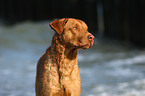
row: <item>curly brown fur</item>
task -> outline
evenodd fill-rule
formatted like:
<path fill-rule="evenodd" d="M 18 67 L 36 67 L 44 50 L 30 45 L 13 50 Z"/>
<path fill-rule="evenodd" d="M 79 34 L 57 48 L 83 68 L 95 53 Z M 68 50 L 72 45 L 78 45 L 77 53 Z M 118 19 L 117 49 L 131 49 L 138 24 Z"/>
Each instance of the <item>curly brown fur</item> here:
<path fill-rule="evenodd" d="M 38 62 L 37 67 L 35 90 L 36 90 L 36 96 L 80 96 L 81 90 L 81 86 L 80 75 L 77 60 L 78 49 L 80 48 L 85 49 L 89 48 L 93 45 L 94 37 L 91 33 L 88 32 L 88 29 L 86 24 L 82 21 L 77 19 L 69 18 L 62 18 L 64 19 L 55 20 L 51 23 L 50 24 L 50 25 L 56 32 L 53 37 L 51 45 L 46 51 L 44 55 L 42 55 Z"/>

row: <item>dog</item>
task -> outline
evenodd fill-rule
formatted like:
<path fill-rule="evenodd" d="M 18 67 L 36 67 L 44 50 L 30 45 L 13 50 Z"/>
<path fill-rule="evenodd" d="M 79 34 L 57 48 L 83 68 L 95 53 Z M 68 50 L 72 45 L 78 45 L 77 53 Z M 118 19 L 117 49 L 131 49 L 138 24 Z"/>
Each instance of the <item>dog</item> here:
<path fill-rule="evenodd" d="M 52 39 L 51 45 L 46 51 L 40 58 L 37 64 L 36 82 L 35 85 L 36 96 L 80 96 L 81 92 L 81 82 L 79 70 L 77 60 L 78 50 L 79 48 L 83 49 L 87 49 L 91 47 L 92 47 L 94 40 L 95 37 L 90 33 L 88 32 L 88 28 L 86 24 L 82 21 L 78 19 L 70 18 L 63 18 L 61 19 L 57 19 L 50 23 L 50 26 L 53 30 L 54 28 L 55 33 Z"/>

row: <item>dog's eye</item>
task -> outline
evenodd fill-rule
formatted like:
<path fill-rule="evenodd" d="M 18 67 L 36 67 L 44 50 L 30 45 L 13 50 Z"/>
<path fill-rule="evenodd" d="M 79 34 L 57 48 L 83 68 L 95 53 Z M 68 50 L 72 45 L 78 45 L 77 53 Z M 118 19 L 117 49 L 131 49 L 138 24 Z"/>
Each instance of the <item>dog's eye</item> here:
<path fill-rule="evenodd" d="M 72 27 L 77 30 L 79 28 L 76 27 Z"/>

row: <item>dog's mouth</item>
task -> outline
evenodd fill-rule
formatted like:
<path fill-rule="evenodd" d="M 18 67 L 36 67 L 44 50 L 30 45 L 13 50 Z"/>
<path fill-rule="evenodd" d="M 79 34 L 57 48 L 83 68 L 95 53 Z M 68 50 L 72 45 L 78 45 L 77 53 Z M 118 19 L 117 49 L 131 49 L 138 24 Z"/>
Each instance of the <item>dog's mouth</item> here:
<path fill-rule="evenodd" d="M 93 43 L 94 42 L 89 42 L 89 43 L 82 45 L 74 45 L 75 48 L 79 48 L 84 49 L 84 50 L 92 47 Z"/>
<path fill-rule="evenodd" d="M 73 49 L 74 48 L 79 49 L 79 48 L 84 50 L 92 47 L 94 40 L 86 43 L 79 42 L 75 43 L 77 42 L 69 43 L 71 42 L 66 43 L 66 47 L 69 48 Z"/>

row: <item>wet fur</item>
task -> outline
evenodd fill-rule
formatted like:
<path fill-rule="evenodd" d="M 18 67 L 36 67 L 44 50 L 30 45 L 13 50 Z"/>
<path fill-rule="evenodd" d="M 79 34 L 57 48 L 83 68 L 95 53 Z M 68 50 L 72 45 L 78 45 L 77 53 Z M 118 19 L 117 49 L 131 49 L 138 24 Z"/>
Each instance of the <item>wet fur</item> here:
<path fill-rule="evenodd" d="M 67 19 L 61 19 L 58 21 L 53 21 L 50 26 L 56 31 L 56 32 L 53 37 L 51 45 L 46 51 L 44 55 L 42 55 L 38 62 L 37 67 L 35 91 L 36 89 L 36 96 L 80 96 L 81 90 L 81 83 L 79 70 L 77 61 L 78 49 L 82 47 L 82 49 L 86 49 L 92 46 L 93 39 L 91 42 L 86 39 L 88 38 L 85 38 L 81 37 L 81 41 L 75 41 L 78 39 L 74 39 L 80 37 L 77 32 L 72 34 L 68 32 L 70 32 L 71 28 L 67 28 L 72 24 L 70 23 L 77 23 L 86 27 L 86 25 L 81 24 L 83 22 L 76 19 Z M 86 31 L 86 33 L 82 35 L 87 37 L 90 33 Z M 66 23 L 66 21 L 68 22 L 67 25 L 63 23 Z M 84 45 L 83 47 L 83 44 L 87 44 L 89 45 Z M 80 28 L 80 30 L 84 30 Z M 86 41 L 83 43 L 81 42 Z M 60 24 L 60 25 L 58 24 L 59 22 Z M 86 29 L 84 28 L 86 30 L 88 29 L 86 28 Z M 70 37 L 73 36 L 75 37 Z M 73 40 L 72 42 L 70 41 Z"/>

